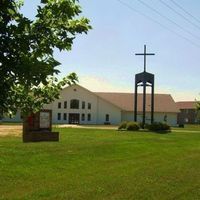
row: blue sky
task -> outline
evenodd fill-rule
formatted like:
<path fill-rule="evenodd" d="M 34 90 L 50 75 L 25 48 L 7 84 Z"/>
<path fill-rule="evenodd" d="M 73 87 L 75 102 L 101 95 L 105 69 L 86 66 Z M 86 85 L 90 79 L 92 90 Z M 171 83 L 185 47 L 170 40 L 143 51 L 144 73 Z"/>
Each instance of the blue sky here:
<path fill-rule="evenodd" d="M 147 58 L 147 71 L 155 74 L 155 89 L 156 93 L 167 93 L 172 95 L 175 100 L 193 100 L 200 97 L 199 77 L 200 73 L 199 61 L 200 45 L 200 23 L 187 15 L 175 6 L 171 0 L 163 0 L 168 4 L 190 20 L 193 24 L 189 23 L 164 5 L 160 0 L 120 0 L 129 6 L 125 6 L 117 0 L 80 0 L 83 12 L 82 14 L 90 19 L 93 29 L 86 35 L 80 35 L 75 39 L 72 51 L 68 52 L 63 52 L 55 51 L 55 56 L 62 64 L 59 68 L 60 72 L 60 78 L 74 71 L 78 74 L 81 85 L 92 91 L 127 92 L 134 92 L 134 76 L 143 70 L 143 57 L 133 55 L 138 52 L 142 52 L 145 43 L 147 46 L 147 51 L 154 52 L 156 55 Z M 195 17 L 200 20 L 200 0 L 174 0 Z M 22 9 L 23 14 L 30 18 L 34 18 L 39 0 L 29 1 L 31 0 L 25 0 L 25 4 Z M 156 13 L 141 3 L 144 2 L 160 13 Z M 160 15 L 162 15 L 174 21 L 177 25 L 173 24 Z M 135 8 L 139 12 L 148 16 L 147 18 L 134 11 Z M 189 42 L 181 37 L 189 39 Z M 150 20 L 150 18 L 158 22 Z M 172 32 L 176 32 L 179 36 Z"/>

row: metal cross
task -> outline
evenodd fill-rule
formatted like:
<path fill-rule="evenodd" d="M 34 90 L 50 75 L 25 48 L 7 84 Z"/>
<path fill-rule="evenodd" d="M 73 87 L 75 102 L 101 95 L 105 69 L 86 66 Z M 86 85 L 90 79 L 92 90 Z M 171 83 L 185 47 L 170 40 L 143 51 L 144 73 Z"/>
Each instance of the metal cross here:
<path fill-rule="evenodd" d="M 146 45 L 144 45 L 144 53 L 137 53 L 134 55 L 140 55 L 144 56 L 144 72 L 146 72 L 146 56 L 149 55 L 156 55 L 153 53 L 146 53 Z"/>

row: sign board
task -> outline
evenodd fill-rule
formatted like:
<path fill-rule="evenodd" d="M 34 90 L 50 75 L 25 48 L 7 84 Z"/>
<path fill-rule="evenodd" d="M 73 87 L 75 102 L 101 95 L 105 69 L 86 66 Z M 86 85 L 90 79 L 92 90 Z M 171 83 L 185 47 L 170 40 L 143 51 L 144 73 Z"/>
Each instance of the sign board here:
<path fill-rule="evenodd" d="M 41 111 L 40 114 L 40 121 L 39 119 L 40 122 L 39 127 L 43 129 L 49 129 L 51 125 L 51 123 L 50 112 L 45 112 Z"/>

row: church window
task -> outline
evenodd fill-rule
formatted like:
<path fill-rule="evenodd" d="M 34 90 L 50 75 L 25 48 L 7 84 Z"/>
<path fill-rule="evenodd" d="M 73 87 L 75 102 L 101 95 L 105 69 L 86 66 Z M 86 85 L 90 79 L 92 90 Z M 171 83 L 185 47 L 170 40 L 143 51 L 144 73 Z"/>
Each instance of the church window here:
<path fill-rule="evenodd" d="M 63 116 L 63 120 L 67 120 L 67 113 L 64 113 Z"/>
<path fill-rule="evenodd" d="M 57 120 L 61 120 L 61 113 L 57 113 Z"/>
<path fill-rule="evenodd" d="M 83 121 L 85 121 L 85 114 L 82 114 L 81 119 Z"/>
<path fill-rule="evenodd" d="M 64 108 L 67 108 L 67 101 L 64 101 Z"/>
<path fill-rule="evenodd" d="M 72 99 L 70 102 L 70 108 L 73 109 L 79 109 L 79 100 L 75 99 Z"/>
<path fill-rule="evenodd" d="M 82 104 L 82 109 L 85 109 L 85 101 L 83 101 Z"/>
<path fill-rule="evenodd" d="M 88 109 L 91 109 L 91 103 L 88 103 Z"/>
<path fill-rule="evenodd" d="M 60 110 L 61 106 L 61 102 L 58 102 L 58 107 Z"/>
<path fill-rule="evenodd" d="M 106 114 L 105 119 L 106 122 L 109 122 L 109 114 Z"/>
<path fill-rule="evenodd" d="M 91 114 L 88 114 L 87 119 L 89 121 L 91 121 Z"/>

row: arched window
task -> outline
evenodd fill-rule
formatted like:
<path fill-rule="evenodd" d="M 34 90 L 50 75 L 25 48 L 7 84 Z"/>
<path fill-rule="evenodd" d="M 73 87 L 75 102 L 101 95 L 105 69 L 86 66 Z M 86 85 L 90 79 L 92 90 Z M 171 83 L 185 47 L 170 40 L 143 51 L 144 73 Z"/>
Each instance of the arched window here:
<path fill-rule="evenodd" d="M 79 109 L 79 100 L 75 99 L 72 99 L 70 102 L 70 108 L 73 109 Z"/>

